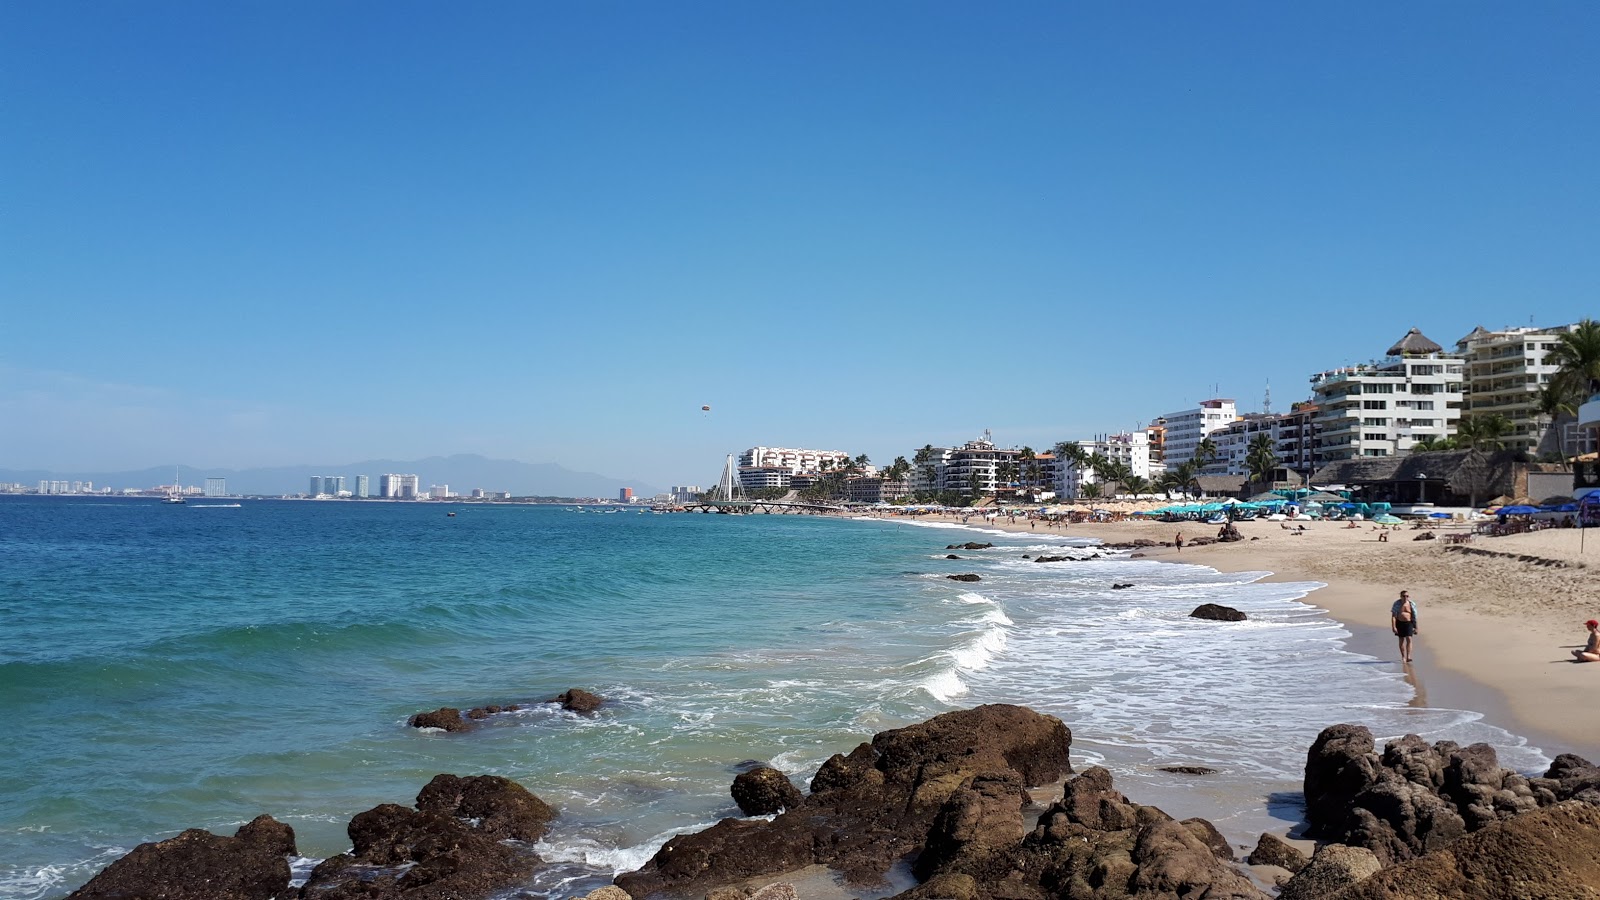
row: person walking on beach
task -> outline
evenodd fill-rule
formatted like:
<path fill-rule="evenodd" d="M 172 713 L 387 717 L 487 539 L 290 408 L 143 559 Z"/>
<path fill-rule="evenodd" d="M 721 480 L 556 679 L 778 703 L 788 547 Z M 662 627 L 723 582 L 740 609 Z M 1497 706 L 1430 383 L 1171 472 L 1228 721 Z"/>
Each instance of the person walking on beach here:
<path fill-rule="evenodd" d="M 1184 544 L 1184 537 L 1181 531 L 1176 534 L 1174 543 L 1177 551 L 1181 552 Z"/>
<path fill-rule="evenodd" d="M 1391 608 L 1391 629 L 1398 639 L 1398 646 L 1402 661 L 1408 663 L 1412 661 L 1412 638 L 1417 632 L 1417 615 L 1415 606 L 1407 591 L 1402 590 Z"/>
<path fill-rule="evenodd" d="M 1584 623 L 1588 631 L 1588 638 L 1585 648 L 1571 651 L 1577 662 L 1600 662 L 1600 620 L 1590 619 Z"/>

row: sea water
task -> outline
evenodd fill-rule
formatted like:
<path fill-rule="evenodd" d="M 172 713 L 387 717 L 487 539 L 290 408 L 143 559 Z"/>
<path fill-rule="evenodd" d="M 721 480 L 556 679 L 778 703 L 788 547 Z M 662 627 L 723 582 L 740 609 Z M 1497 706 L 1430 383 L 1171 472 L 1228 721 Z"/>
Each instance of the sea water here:
<path fill-rule="evenodd" d="M 1178 814 L 1211 817 L 1236 844 L 1293 822 L 1306 747 L 1324 725 L 1350 720 L 1381 734 L 1495 743 L 1506 765 L 1531 770 L 1547 762 L 1538 749 L 1464 711 L 1417 708 L 1395 665 L 1346 650 L 1347 631 L 1306 600 L 1315 586 L 1110 555 L 1061 533 L 1010 535 L 905 522 L 790 516 L 653 515 L 636 509 L 474 504 L 246 501 L 235 507 L 119 499 L 0 497 L 0 717 L 0 898 L 60 898 L 136 845 L 196 826 L 224 834 L 264 812 L 295 827 L 302 878 L 317 859 L 348 849 L 345 822 L 379 802 L 409 803 L 435 773 L 496 774 L 516 779 L 561 812 L 539 851 L 550 863 L 518 896 L 576 897 L 645 862 L 669 836 L 738 814 L 727 789 L 743 761 L 770 762 L 802 785 L 823 761 L 882 731 L 983 702 L 1014 702 L 1060 717 L 1074 730 L 1073 763 L 1107 765 L 1126 794 Z M 417 710 L 524 703 L 462 735 L 417 731 L 404 723 Z M 540 701 L 576 686 L 608 698 L 597 716 L 577 716 Z M 1188 619 L 1201 601 L 1236 606 L 1251 617 L 1241 624 Z M 1208 765 L 1219 773 L 1198 779 L 1159 772 L 1163 764 Z M 947 561 L 945 545 L 976 539 L 997 545 Z M 1039 553 L 1085 557 L 1070 563 L 1033 563 Z M 980 574 L 978 584 L 945 579 L 958 571 Z"/>

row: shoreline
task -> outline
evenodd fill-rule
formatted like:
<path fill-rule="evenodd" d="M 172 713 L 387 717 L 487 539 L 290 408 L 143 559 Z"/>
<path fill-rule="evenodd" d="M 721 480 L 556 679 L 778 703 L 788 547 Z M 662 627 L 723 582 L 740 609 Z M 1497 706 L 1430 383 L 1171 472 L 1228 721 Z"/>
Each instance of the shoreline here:
<path fill-rule="evenodd" d="M 1170 545 L 1178 531 L 1190 538 L 1212 536 L 1215 525 L 1137 521 L 1091 522 L 1051 528 L 1001 521 L 964 523 L 968 529 L 1092 539 L 1111 544 L 1144 539 L 1168 543 L 1138 550 L 1152 560 L 1199 564 L 1227 573 L 1266 571 L 1270 582 L 1318 582 L 1324 584 L 1301 601 L 1317 607 L 1351 631 L 1350 648 L 1402 668 L 1415 694 L 1413 705 L 1465 710 L 1522 737 L 1551 757 L 1567 751 L 1591 759 L 1600 756 L 1600 735 L 1585 710 L 1600 682 L 1600 665 L 1573 664 L 1567 651 L 1581 643 L 1583 619 L 1600 616 L 1600 603 L 1591 592 L 1588 559 L 1600 561 L 1600 537 L 1579 556 L 1580 530 L 1559 529 L 1473 541 L 1469 546 L 1495 555 L 1452 553 L 1441 540 L 1414 541 L 1421 532 L 1403 528 L 1381 543 L 1369 522 L 1354 530 L 1331 522 L 1308 522 L 1305 534 L 1293 535 L 1272 521 L 1237 522 L 1245 540 L 1173 549 Z M 1402 667 L 1387 622 L 1389 605 L 1403 586 L 1418 603 L 1418 631 L 1413 665 Z M 962 525 L 959 516 L 933 513 L 915 519 Z M 1464 532 L 1462 528 L 1427 529 L 1437 537 Z"/>

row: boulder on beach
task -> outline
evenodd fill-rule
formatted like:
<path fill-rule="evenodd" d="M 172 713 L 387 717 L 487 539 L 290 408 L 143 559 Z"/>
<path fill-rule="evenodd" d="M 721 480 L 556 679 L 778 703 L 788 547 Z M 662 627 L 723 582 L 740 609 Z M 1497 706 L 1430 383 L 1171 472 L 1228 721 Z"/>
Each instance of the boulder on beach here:
<path fill-rule="evenodd" d="M 1378 872 L 1383 865 L 1369 849 L 1328 843 L 1318 848 L 1310 860 L 1282 886 L 1277 900 L 1328 900 L 1341 892 Z"/>
<path fill-rule="evenodd" d="M 1201 605 L 1190 613 L 1188 617 L 1211 620 L 1234 622 L 1247 620 L 1246 614 L 1240 610 L 1217 604 L 1207 603 Z"/>
<path fill-rule="evenodd" d="M 737 775 L 730 789 L 733 799 L 745 815 L 754 816 L 774 814 L 799 805 L 804 797 L 784 773 L 769 766 L 760 766 Z"/>
<path fill-rule="evenodd" d="M 584 714 L 591 713 L 599 709 L 605 702 L 604 698 L 585 690 L 573 688 L 544 702 L 558 704 L 565 710 Z"/>
<path fill-rule="evenodd" d="M 1264 832 L 1260 837 L 1256 848 L 1247 856 L 1246 861 L 1252 865 L 1270 865 L 1282 868 L 1291 873 L 1296 873 L 1306 865 L 1308 861 L 1304 853 L 1299 849 L 1276 835 Z"/>
<path fill-rule="evenodd" d="M 471 730 L 471 724 L 463 719 L 459 709 L 450 707 L 443 707 L 434 711 L 417 713 L 410 717 L 406 723 L 411 727 L 422 729 L 427 728 L 440 729 L 447 732 L 461 732 Z"/>
<path fill-rule="evenodd" d="M 920 724 L 881 733 L 849 753 L 832 756 L 812 777 L 810 794 L 772 820 L 725 819 L 705 831 L 673 837 L 642 869 L 619 876 L 616 884 L 636 898 L 658 893 L 701 896 L 713 888 L 824 864 L 854 884 L 878 884 L 894 864 L 908 862 L 926 843 L 933 823 L 952 796 L 972 788 L 969 779 L 1012 776 L 1021 784 L 1049 784 L 1069 772 L 1070 732 L 1059 719 L 1016 706 L 997 704 L 943 714 Z"/>
<path fill-rule="evenodd" d="M 1159 771 L 1177 774 L 1194 775 L 1198 776 L 1216 774 L 1218 770 L 1210 767 L 1195 765 L 1170 765 L 1157 767 Z"/>
<path fill-rule="evenodd" d="M 164 841 L 141 844 L 96 875 L 93 879 L 69 896 L 68 900 L 133 900 L 137 898 L 159 898 L 163 900 L 264 900 L 287 895 L 291 874 L 288 857 L 297 855 L 293 829 L 263 814 L 237 830 L 233 837 L 220 836 L 200 829 L 190 829 Z"/>
<path fill-rule="evenodd" d="M 954 574 L 945 576 L 947 579 L 960 582 L 976 582 L 981 581 L 980 576 L 974 573 L 965 573 L 963 574 Z"/>
<path fill-rule="evenodd" d="M 1600 772 L 1579 756 L 1559 756 L 1544 777 L 1530 778 L 1500 767 L 1493 747 L 1481 743 L 1462 747 L 1447 740 L 1432 744 L 1413 734 L 1388 742 L 1380 755 L 1368 728 L 1342 723 L 1323 730 L 1308 752 L 1304 784 L 1308 837 L 1369 849 L 1386 865 L 1440 850 L 1467 834 L 1530 811 L 1575 798 L 1600 804 Z"/>
<path fill-rule="evenodd" d="M 553 808 L 518 783 L 499 776 L 474 776 L 460 777 L 449 774 L 439 774 L 418 793 L 415 807 L 422 812 L 443 814 L 473 821 L 479 831 L 497 840 L 517 840 L 531 843 L 542 837 L 557 814 Z"/>

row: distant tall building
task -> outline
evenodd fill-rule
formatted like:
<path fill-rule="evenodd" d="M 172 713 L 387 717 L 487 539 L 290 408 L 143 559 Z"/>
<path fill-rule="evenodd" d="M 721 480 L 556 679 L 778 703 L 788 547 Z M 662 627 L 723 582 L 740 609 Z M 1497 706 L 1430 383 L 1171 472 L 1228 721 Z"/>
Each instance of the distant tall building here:
<path fill-rule="evenodd" d="M 331 496 L 337 496 L 345 491 L 345 476 L 323 476 L 323 492 Z"/>
<path fill-rule="evenodd" d="M 415 474 L 382 474 L 380 478 L 380 496 L 387 499 L 416 500 L 419 493 L 419 477 Z"/>
<path fill-rule="evenodd" d="M 358 475 L 356 478 L 356 485 L 355 496 L 358 498 L 368 498 L 370 495 L 370 484 L 368 475 Z"/>
<path fill-rule="evenodd" d="M 204 496 L 209 497 L 223 497 L 227 496 L 226 479 L 221 477 L 208 477 L 205 479 Z"/>
<path fill-rule="evenodd" d="M 628 487 L 623 487 L 619 490 L 618 497 L 619 502 L 626 503 L 632 502 L 634 495 L 632 488 Z"/>
<path fill-rule="evenodd" d="M 704 489 L 698 486 L 689 485 L 671 486 L 670 493 L 671 499 L 675 502 L 692 502 L 698 499 L 699 495 L 703 493 Z"/>
<path fill-rule="evenodd" d="M 322 476 L 318 476 L 314 475 L 309 478 L 308 496 L 315 497 L 319 496 L 324 493 Z"/>
<path fill-rule="evenodd" d="M 452 494 L 447 484 L 445 485 L 432 485 L 429 490 L 429 494 L 432 499 L 449 499 L 457 495 Z"/>

